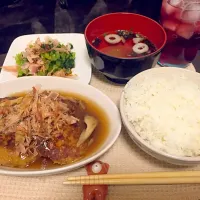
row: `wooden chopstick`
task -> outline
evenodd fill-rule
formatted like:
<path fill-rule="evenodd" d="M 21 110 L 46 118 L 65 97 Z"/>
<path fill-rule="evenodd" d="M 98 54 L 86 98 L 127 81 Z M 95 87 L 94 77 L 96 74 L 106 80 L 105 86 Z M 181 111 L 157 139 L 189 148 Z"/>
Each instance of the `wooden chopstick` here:
<path fill-rule="evenodd" d="M 181 177 L 178 177 L 174 178 L 145 178 L 137 179 L 139 178 L 131 179 L 107 179 L 93 180 L 83 180 L 67 181 L 63 182 L 63 184 L 70 185 L 151 185 L 170 184 L 195 184 L 200 183 L 200 177 L 187 177 L 179 178 Z"/>
<path fill-rule="evenodd" d="M 68 177 L 67 179 L 68 181 L 72 181 L 77 180 L 77 181 L 82 180 L 93 180 L 110 179 L 124 179 L 141 178 L 174 178 L 191 177 L 200 177 L 200 171 L 181 171 L 176 172 L 151 172 L 141 173 L 123 174 L 112 174 L 96 175 L 82 176 Z"/>
<path fill-rule="evenodd" d="M 85 176 L 69 177 L 68 176 L 67 181 L 63 182 L 63 184 L 72 185 L 141 185 L 168 184 L 183 184 L 200 183 L 200 171 L 181 171 L 176 172 L 152 172 L 144 173 L 122 174 L 115 174 L 93 175 Z"/>

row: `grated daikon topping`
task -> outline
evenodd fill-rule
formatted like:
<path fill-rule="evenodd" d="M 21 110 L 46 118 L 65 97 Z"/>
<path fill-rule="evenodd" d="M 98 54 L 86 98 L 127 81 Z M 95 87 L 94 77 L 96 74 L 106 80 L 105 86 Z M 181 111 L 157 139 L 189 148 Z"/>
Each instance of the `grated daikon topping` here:
<path fill-rule="evenodd" d="M 124 104 L 125 113 L 129 122 L 133 125 L 136 132 L 146 141 L 156 148 L 173 155 L 184 156 L 196 156 L 200 155 L 200 89 L 198 85 L 184 78 L 184 77 L 178 79 L 174 78 L 170 81 L 159 78 L 153 80 L 151 79 L 145 78 L 143 82 L 139 85 L 129 82 L 124 92 L 125 99 Z"/>

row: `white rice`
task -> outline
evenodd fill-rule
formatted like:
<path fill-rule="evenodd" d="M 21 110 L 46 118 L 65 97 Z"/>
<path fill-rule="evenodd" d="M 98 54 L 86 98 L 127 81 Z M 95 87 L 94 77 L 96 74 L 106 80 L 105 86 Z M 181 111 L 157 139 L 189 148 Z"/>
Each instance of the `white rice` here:
<path fill-rule="evenodd" d="M 173 155 L 184 156 L 196 156 L 200 155 L 200 90 L 199 86 L 191 81 L 178 77 L 178 79 L 175 78 L 169 81 L 159 78 L 153 80 L 145 78 L 141 85 L 136 85 L 132 82 L 129 82 L 128 86 L 126 87 L 124 96 L 125 98 L 124 105 L 125 113 L 129 121 L 134 127 L 136 132 L 146 141 L 156 148 Z"/>

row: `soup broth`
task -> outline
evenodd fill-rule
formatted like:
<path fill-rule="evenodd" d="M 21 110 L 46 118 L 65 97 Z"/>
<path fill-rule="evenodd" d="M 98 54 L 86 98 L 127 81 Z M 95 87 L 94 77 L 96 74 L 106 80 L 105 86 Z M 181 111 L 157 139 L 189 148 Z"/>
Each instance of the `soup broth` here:
<path fill-rule="evenodd" d="M 146 37 L 143 35 L 139 33 L 135 33 L 131 31 L 125 30 L 117 30 L 111 32 L 105 33 L 99 36 L 92 41 L 93 44 L 98 50 L 107 55 L 120 58 L 129 58 L 145 56 L 154 52 L 157 50 L 156 46 Z"/>

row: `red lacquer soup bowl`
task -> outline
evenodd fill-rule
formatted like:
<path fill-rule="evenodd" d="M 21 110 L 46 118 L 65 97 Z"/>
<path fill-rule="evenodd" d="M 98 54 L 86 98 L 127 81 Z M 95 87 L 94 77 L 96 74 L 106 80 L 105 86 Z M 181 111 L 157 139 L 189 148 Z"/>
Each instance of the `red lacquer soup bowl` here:
<path fill-rule="evenodd" d="M 160 53 L 166 42 L 166 34 L 164 30 L 159 23 L 147 17 L 140 15 L 132 13 L 113 13 L 109 14 L 103 15 L 95 19 L 88 24 L 85 30 L 85 36 L 87 48 L 93 66 L 107 77 L 113 81 L 118 82 L 124 83 L 131 79 L 133 76 L 142 71 L 153 67 L 155 66 L 159 58 Z M 94 44 L 95 39 L 100 38 L 100 37 L 118 30 L 132 30 L 133 34 L 137 33 L 141 34 L 147 38 L 156 48 L 156 50 L 146 55 L 134 57 L 133 56 L 127 57 L 111 55 L 109 53 L 105 53 L 102 49 L 97 47 L 95 43 Z M 115 44 L 112 44 L 113 48 L 115 47 Z"/>

